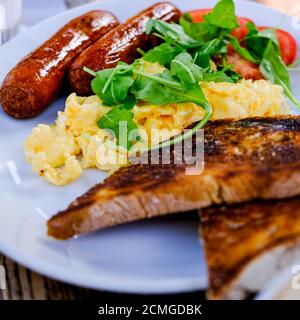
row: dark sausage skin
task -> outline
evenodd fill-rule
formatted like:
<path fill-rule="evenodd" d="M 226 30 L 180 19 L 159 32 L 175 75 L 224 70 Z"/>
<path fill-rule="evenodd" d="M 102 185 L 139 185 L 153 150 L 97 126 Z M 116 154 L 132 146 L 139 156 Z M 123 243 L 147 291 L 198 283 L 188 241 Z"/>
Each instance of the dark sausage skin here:
<path fill-rule="evenodd" d="M 17 118 L 31 118 L 36 116 L 46 108 L 57 96 L 61 88 L 64 76 L 75 58 L 86 48 L 118 25 L 118 20 L 111 13 L 99 10 L 95 10 L 82 15 L 74 19 L 67 24 L 41 46 L 33 52 L 28 55 L 15 67 L 10 71 L 4 80 L 0 93 L 0 101 L 5 112 L 11 116 Z"/>
<path fill-rule="evenodd" d="M 157 44 L 157 38 L 145 34 L 145 27 L 147 22 L 152 18 L 160 19 L 169 22 L 178 20 L 181 14 L 179 10 L 173 5 L 169 3 L 158 3 L 143 11 L 117 27 L 92 45 L 81 54 L 73 63 L 69 71 L 69 79 L 71 86 L 76 93 L 81 96 L 87 96 L 92 94 L 91 85 L 92 76 L 87 73 L 83 70 L 84 66 L 96 71 L 114 67 L 120 61 L 131 63 L 139 56 L 136 48 L 140 48 L 145 51 Z"/>

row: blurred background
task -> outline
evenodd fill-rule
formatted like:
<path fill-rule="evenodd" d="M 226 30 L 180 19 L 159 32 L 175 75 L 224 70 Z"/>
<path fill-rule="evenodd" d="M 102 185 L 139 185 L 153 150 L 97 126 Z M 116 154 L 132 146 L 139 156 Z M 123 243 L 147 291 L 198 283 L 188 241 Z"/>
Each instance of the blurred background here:
<path fill-rule="evenodd" d="M 22 29 L 33 25 L 47 18 L 76 6 L 95 1 L 102 2 L 107 0 L 53 0 L 49 1 L 45 0 L 0 0 L 0 26 L 4 24 L 6 29 L 2 32 L 1 39 L 1 44 L 7 41 L 12 37 L 16 35 Z M 294 16 L 300 16 L 300 0 L 247 0 L 250 1 L 256 1 L 272 7 Z M 7 15 L 5 22 L 1 13 L 1 9 L 5 8 Z M 199 5 L 201 4 L 201 0 L 199 0 Z"/>

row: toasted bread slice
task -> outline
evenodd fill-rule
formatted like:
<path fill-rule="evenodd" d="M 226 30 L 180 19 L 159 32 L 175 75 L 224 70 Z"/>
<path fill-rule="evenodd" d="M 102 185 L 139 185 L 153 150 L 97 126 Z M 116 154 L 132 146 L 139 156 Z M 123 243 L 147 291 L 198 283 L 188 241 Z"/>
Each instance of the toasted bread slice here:
<path fill-rule="evenodd" d="M 258 200 L 245 204 L 225 205 L 200 210 L 200 233 L 203 239 L 209 275 L 209 282 L 208 299 L 242 299 L 247 297 L 249 293 L 258 291 L 270 281 L 276 272 L 300 257 L 300 197 L 283 200 Z"/>
<path fill-rule="evenodd" d="M 57 214 L 48 221 L 48 234 L 59 239 L 66 239 L 75 235 L 132 221 L 162 215 L 207 207 L 213 204 L 245 202 L 256 198 L 270 199 L 291 197 L 300 194 L 300 117 L 294 116 L 286 117 L 254 118 L 239 120 L 220 120 L 209 123 L 205 128 L 204 154 L 205 158 L 205 169 L 200 175 L 186 175 L 186 169 L 191 167 L 188 160 L 182 164 L 175 164 L 178 154 L 171 152 L 171 164 L 137 164 L 122 168 L 103 182 L 95 186 L 84 195 L 73 202 L 68 209 Z"/>

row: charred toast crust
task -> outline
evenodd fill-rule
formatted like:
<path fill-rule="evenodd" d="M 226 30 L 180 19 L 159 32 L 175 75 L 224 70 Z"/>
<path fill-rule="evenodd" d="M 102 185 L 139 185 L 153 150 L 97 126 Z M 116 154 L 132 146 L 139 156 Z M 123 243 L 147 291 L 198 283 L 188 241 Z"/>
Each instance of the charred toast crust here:
<path fill-rule="evenodd" d="M 230 205 L 216 206 L 200 210 L 200 216 L 201 220 L 200 229 L 200 233 L 203 239 L 209 274 L 209 286 L 208 297 L 212 299 L 223 299 L 228 297 L 235 282 L 243 271 L 252 261 L 273 249 L 280 246 L 285 246 L 287 250 L 299 242 L 300 238 L 300 197 L 282 200 L 258 200 L 248 203 Z"/>
<path fill-rule="evenodd" d="M 137 187 L 141 188 L 145 190 L 149 189 L 154 188 L 156 184 L 160 184 L 163 179 L 164 182 L 171 181 L 175 177 L 177 172 L 179 171 L 180 167 L 173 168 L 169 167 L 162 170 L 160 166 L 156 166 L 144 165 L 139 164 L 132 167 L 131 166 L 132 170 L 130 170 L 126 167 L 121 168 L 113 175 L 107 178 L 102 184 L 98 184 L 93 187 L 86 193 L 70 204 L 69 209 L 77 208 L 88 205 L 93 201 L 95 196 L 101 187 L 103 187 L 111 191 L 111 196 L 115 195 L 114 190 L 117 190 L 119 194 L 125 195 L 133 191 Z"/>
<path fill-rule="evenodd" d="M 167 165 L 157 164 L 141 164 L 124 167 L 77 199 L 66 210 L 59 213 L 48 221 L 48 234 L 57 238 L 64 239 L 74 235 L 131 221 L 153 216 L 205 207 L 222 202 L 232 203 L 246 201 L 257 198 L 281 198 L 294 196 L 300 194 L 300 116 L 284 116 L 283 117 L 253 118 L 238 120 L 220 120 L 209 123 L 205 128 L 204 154 L 205 158 L 205 170 L 200 176 L 186 176 L 185 169 L 190 166 L 184 163 L 180 165 L 171 164 Z M 172 157 L 177 156 L 171 152 Z"/>

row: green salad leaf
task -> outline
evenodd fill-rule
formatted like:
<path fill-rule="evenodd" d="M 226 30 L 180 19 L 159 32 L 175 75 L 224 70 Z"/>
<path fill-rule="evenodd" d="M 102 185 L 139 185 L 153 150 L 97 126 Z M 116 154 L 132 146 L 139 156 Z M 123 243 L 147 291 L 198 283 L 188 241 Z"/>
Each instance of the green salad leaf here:
<path fill-rule="evenodd" d="M 202 43 L 212 40 L 219 37 L 219 31 L 220 31 L 218 27 L 214 25 L 210 25 L 210 24 L 206 22 L 202 22 L 194 23 L 189 13 L 186 13 L 181 16 L 180 20 L 180 24 L 183 28 L 186 33 L 186 34 Z"/>
<path fill-rule="evenodd" d="M 230 35 L 226 35 L 228 36 L 226 37 L 232 46 L 235 51 L 241 56 L 252 63 L 259 64 L 259 59 L 253 56 L 250 51 L 246 48 L 241 46 L 237 38 L 234 37 Z"/>
<path fill-rule="evenodd" d="M 172 77 L 171 73 L 166 69 L 162 74 L 149 77 L 145 76 L 141 77 L 139 81 L 133 86 L 132 91 L 134 93 L 138 100 L 146 101 L 152 104 L 159 105 L 164 105 L 169 103 L 182 102 L 194 102 L 200 106 L 205 105 L 208 103 L 198 83 L 192 86 L 191 85 L 189 90 L 185 90 L 183 86 Z M 165 85 L 161 82 L 162 78 L 163 80 L 167 79 L 173 85 Z"/>
<path fill-rule="evenodd" d="M 129 89 L 133 84 L 134 80 L 132 78 L 132 67 L 124 63 L 120 62 L 116 68 L 107 69 L 96 72 L 90 70 L 85 68 L 86 71 L 94 75 L 95 77 L 92 81 L 91 86 L 94 93 L 99 96 L 102 100 L 104 105 L 110 106 L 118 104 L 121 104 L 123 100 L 127 97 Z"/>
<path fill-rule="evenodd" d="M 203 43 L 196 40 L 191 37 L 184 31 L 183 27 L 177 24 L 173 23 L 168 23 L 161 20 L 151 19 L 146 26 L 146 33 L 149 34 L 156 32 L 164 39 L 166 43 L 179 46 L 186 49 L 196 48 Z"/>
<path fill-rule="evenodd" d="M 222 29 L 225 29 L 232 30 L 240 26 L 239 25 L 237 18 L 235 14 L 235 8 L 233 0 L 220 0 L 213 9 L 212 12 L 205 16 L 205 20 L 208 24 L 216 26 Z"/>
<path fill-rule="evenodd" d="M 113 132 L 117 140 L 117 144 L 123 148 L 130 149 L 131 145 L 132 145 L 132 141 L 130 141 L 129 136 L 132 130 L 137 130 L 138 128 L 136 124 L 133 119 L 133 112 L 126 109 L 122 106 L 114 106 L 111 110 L 104 115 L 98 122 L 99 128 L 109 130 Z M 126 135 L 123 133 L 126 132 Z"/>
<path fill-rule="evenodd" d="M 160 45 L 155 47 L 144 54 L 143 59 L 150 62 L 157 62 L 162 65 L 164 66 L 168 66 L 175 57 L 185 49 L 171 45 L 167 43 L 164 43 Z"/>
<path fill-rule="evenodd" d="M 248 23 L 248 29 L 250 26 L 249 32 L 246 38 L 245 42 L 248 49 L 251 53 L 251 55 L 255 57 L 259 60 L 262 59 L 265 50 L 268 45 L 269 42 L 271 41 L 276 49 L 277 53 L 275 54 L 280 56 L 280 51 L 279 44 L 275 31 L 272 29 L 266 29 L 262 31 L 258 31 L 254 25 L 250 23 L 249 25 Z"/>
<path fill-rule="evenodd" d="M 204 78 L 203 76 L 203 81 L 209 82 L 211 81 L 216 82 L 220 82 L 237 83 L 241 78 L 241 76 L 236 72 L 232 70 L 228 67 L 228 66 L 218 71 L 213 72 L 209 72 L 205 73 Z"/>
<path fill-rule="evenodd" d="M 186 33 L 191 37 L 197 40 L 202 42 L 206 42 L 215 39 L 220 39 L 222 38 L 231 31 L 239 26 L 237 18 L 235 14 L 235 8 L 233 0 L 220 0 L 217 4 L 212 10 L 212 12 L 208 13 L 204 18 L 204 22 L 193 23 L 192 19 L 189 13 L 184 14 L 180 19 L 180 23 Z"/>
<path fill-rule="evenodd" d="M 210 61 L 214 55 L 219 54 L 225 54 L 227 51 L 227 45 L 225 41 L 218 39 L 214 39 L 212 40 L 207 42 L 202 45 L 196 52 L 194 56 L 194 60 L 196 64 L 203 68 L 206 68 L 210 66 Z"/>
<path fill-rule="evenodd" d="M 128 92 L 128 94 L 126 98 L 122 101 L 122 107 L 125 109 L 129 110 L 134 109 L 132 108 L 136 105 L 137 101 L 136 97 L 130 92 Z"/>
<path fill-rule="evenodd" d="M 189 53 L 185 52 L 178 54 L 171 62 L 170 67 L 170 69 L 171 75 L 179 79 L 184 88 L 188 89 L 199 82 L 203 77 L 203 69 L 196 64 L 194 62 L 192 57 Z"/>

